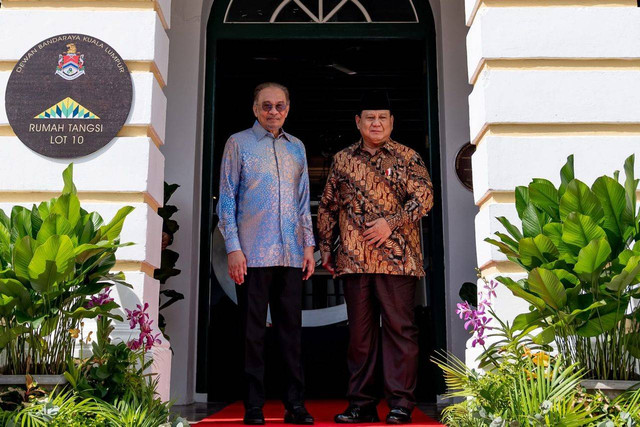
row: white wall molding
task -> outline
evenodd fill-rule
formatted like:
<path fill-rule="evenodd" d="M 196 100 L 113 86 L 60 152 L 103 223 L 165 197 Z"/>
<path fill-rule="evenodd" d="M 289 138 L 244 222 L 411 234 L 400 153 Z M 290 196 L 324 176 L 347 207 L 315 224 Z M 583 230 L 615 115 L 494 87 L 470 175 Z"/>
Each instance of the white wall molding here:
<path fill-rule="evenodd" d="M 640 59 L 640 8 L 602 7 L 541 7 L 537 8 L 525 7 L 498 7 L 496 8 L 483 8 L 476 18 L 468 33 L 467 42 L 468 65 L 470 81 L 476 75 L 485 61 L 495 59 L 612 59 Z"/>
<path fill-rule="evenodd" d="M 523 123 L 527 124 L 596 123 L 618 124 L 640 123 L 640 104 L 637 100 L 637 96 L 640 92 L 640 70 L 580 70 L 576 71 L 554 70 L 497 70 L 485 69 L 481 74 L 469 98 L 471 137 L 475 142 L 487 125 Z"/>
<path fill-rule="evenodd" d="M 533 178 L 547 178 L 557 186 L 560 182 L 559 173 L 569 155 L 574 154 L 575 174 L 577 178 L 590 185 L 601 175 L 612 175 L 615 170 L 622 171 L 625 159 L 632 154 L 640 152 L 640 135 L 635 136 L 559 136 L 527 137 L 487 136 L 478 147 L 472 159 L 473 165 L 474 193 L 476 203 L 479 203 L 489 192 L 513 192 L 516 186 L 529 184 Z M 636 158 L 636 176 L 640 176 L 640 158 Z"/>

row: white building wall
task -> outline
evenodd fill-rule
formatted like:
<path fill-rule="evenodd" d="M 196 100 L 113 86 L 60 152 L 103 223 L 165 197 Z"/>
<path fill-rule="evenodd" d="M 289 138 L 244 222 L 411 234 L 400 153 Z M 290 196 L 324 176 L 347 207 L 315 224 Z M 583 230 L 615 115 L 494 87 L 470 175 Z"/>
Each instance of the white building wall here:
<path fill-rule="evenodd" d="M 15 204 L 30 205 L 56 196 L 63 189 L 61 173 L 68 163 L 74 162 L 74 178 L 83 207 L 90 211 L 98 211 L 107 221 L 124 205 L 134 206 L 136 210 L 126 219 L 121 240 L 135 242 L 135 246 L 118 250 L 116 270 L 124 270 L 133 289 L 118 287 L 114 293 L 123 308 L 133 308 L 136 304 L 149 302 L 151 318 L 157 326 L 159 283 L 152 278 L 154 268 L 159 267 L 162 220 L 156 213 L 163 200 L 164 158 L 159 148 L 165 140 L 166 97 L 163 92 L 168 76 L 169 41 L 166 28 L 170 14 L 170 0 L 123 0 L 119 2 L 87 2 L 80 9 L 73 1 L 59 0 L 53 7 L 51 2 L 3 0 L 0 10 L 0 156 L 6 166 L 0 169 L 0 209 L 7 211 Z M 123 57 L 132 73 L 134 96 L 131 112 L 119 136 L 105 147 L 86 157 L 70 160 L 50 159 L 34 153 L 21 143 L 12 131 L 6 116 L 4 97 L 9 74 L 22 54 L 32 46 L 51 36 L 69 33 L 84 33 L 98 38 L 109 44 Z M 171 354 L 167 343 L 154 348 L 154 371 L 160 374 L 159 394 L 168 401 L 171 363 Z M 116 326 L 115 337 L 125 339 L 131 334 L 126 323 Z"/>
<path fill-rule="evenodd" d="M 468 58 L 468 78 L 475 86 L 469 99 L 471 140 L 478 146 L 473 159 L 474 197 L 479 209 L 476 219 L 476 241 L 478 264 L 489 281 L 499 274 L 521 279 L 523 272 L 483 239 L 503 229 L 495 217 L 504 215 L 519 225 L 514 205 L 516 185 L 527 185 L 533 177 L 547 178 L 558 185 L 560 169 L 570 154 L 574 154 L 576 177 L 590 184 L 599 176 L 622 168 L 624 159 L 640 149 L 640 109 L 637 100 L 640 89 L 640 50 L 637 43 L 640 29 L 640 11 L 635 0 L 510 0 L 501 2 L 492 0 L 467 0 L 467 22 L 470 28 L 467 38 Z M 498 294 L 496 309 L 505 320 L 510 320 L 527 306 L 506 291 Z M 466 362 L 473 364 L 478 349 L 469 349 Z"/>

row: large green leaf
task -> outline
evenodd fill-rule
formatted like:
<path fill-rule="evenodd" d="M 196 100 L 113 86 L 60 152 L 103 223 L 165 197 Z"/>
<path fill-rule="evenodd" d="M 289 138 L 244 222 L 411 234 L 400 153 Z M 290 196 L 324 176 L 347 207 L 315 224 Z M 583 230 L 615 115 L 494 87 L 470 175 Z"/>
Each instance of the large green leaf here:
<path fill-rule="evenodd" d="M 549 326 L 544 328 L 540 333 L 533 337 L 533 343 L 540 345 L 545 345 L 549 344 L 555 340 L 555 330 L 554 326 Z"/>
<path fill-rule="evenodd" d="M 24 280 L 28 281 L 30 277 L 28 268 L 38 244 L 39 243 L 30 236 L 26 236 L 15 243 L 13 257 L 13 265 L 16 275 Z"/>
<path fill-rule="evenodd" d="M 594 220 L 591 217 L 577 213 L 571 213 L 566 218 L 563 227 L 562 241 L 577 248 L 582 248 L 588 245 L 591 241 L 606 237 L 606 234 L 602 228 L 598 226 Z"/>
<path fill-rule="evenodd" d="M 96 243 L 101 240 L 105 240 L 112 241 L 119 237 L 121 231 L 125 220 L 126 216 L 134 210 L 134 208 L 130 206 L 125 206 L 119 210 L 111 221 L 107 224 L 99 228 L 98 233 L 91 243 Z"/>
<path fill-rule="evenodd" d="M 4 278 L 0 280 L 0 294 L 15 298 L 18 302 L 19 306 L 24 309 L 25 308 L 31 306 L 31 298 L 28 290 L 17 280 L 13 279 L 8 279 Z"/>
<path fill-rule="evenodd" d="M 38 211 L 40 215 L 40 216 L 43 220 L 49 216 L 51 212 L 51 210 L 53 206 L 57 200 L 57 198 L 52 198 L 51 200 L 42 202 L 38 206 Z"/>
<path fill-rule="evenodd" d="M 536 307 L 537 309 L 541 311 L 545 309 L 545 304 L 544 300 L 533 294 L 527 290 L 519 283 L 508 277 L 504 276 L 497 276 L 496 280 L 505 285 L 515 296 L 523 299 Z"/>
<path fill-rule="evenodd" d="M 531 326 L 539 325 L 544 318 L 544 315 L 539 311 L 534 311 L 526 313 L 521 313 L 515 317 L 512 325 L 513 329 L 518 331 L 523 330 Z"/>
<path fill-rule="evenodd" d="M 638 186 L 639 180 L 635 178 L 634 172 L 635 154 L 633 154 L 627 158 L 625 162 L 624 167 L 626 177 L 625 181 L 626 207 L 624 214 L 624 219 L 626 223 L 632 223 L 636 232 L 638 231 L 637 204 L 637 198 L 636 194 Z"/>
<path fill-rule="evenodd" d="M 567 263 L 574 264 L 577 260 L 576 256 L 579 251 L 579 248 L 573 247 L 562 240 L 562 233 L 563 227 L 561 223 L 549 223 L 543 227 L 543 234 L 549 237 L 558 250 L 560 255 L 559 259 L 566 261 Z"/>
<path fill-rule="evenodd" d="M 540 296 L 547 305 L 557 310 L 561 309 L 566 305 L 567 299 L 566 290 L 556 275 L 551 271 L 540 268 L 536 268 L 530 272 L 527 281 L 530 290 Z"/>
<path fill-rule="evenodd" d="M 514 240 L 518 241 L 523 238 L 523 236 L 519 229 L 510 222 L 506 217 L 502 216 L 496 218 L 513 238 Z"/>
<path fill-rule="evenodd" d="M 517 186 L 515 191 L 516 207 L 519 217 L 522 218 L 524 211 L 529 203 L 529 191 L 528 187 L 522 186 Z"/>
<path fill-rule="evenodd" d="M 543 212 L 538 210 L 532 203 L 529 203 L 523 212 L 522 219 L 523 235 L 526 237 L 534 237 L 542 233 L 543 228 L 549 221 L 546 220 L 547 216 Z"/>
<path fill-rule="evenodd" d="M 4 228 L 10 229 L 11 227 L 11 220 L 1 208 L 0 211 L 0 224 L 4 225 L 6 227 Z"/>
<path fill-rule="evenodd" d="M 563 221 L 570 214 L 574 212 L 589 216 L 597 223 L 603 218 L 604 212 L 597 197 L 591 189 L 585 184 L 579 180 L 575 179 L 568 184 L 565 192 L 560 200 L 560 216 Z"/>
<path fill-rule="evenodd" d="M 60 215 L 52 213 L 44 220 L 36 239 L 40 245 L 47 241 L 50 237 L 58 235 L 65 235 L 69 236 L 73 234 L 73 227 L 66 218 Z"/>
<path fill-rule="evenodd" d="M 521 260 L 523 264 L 531 268 L 535 267 L 554 260 L 558 258 L 559 254 L 558 250 L 553 243 L 547 236 L 541 234 L 533 238 L 527 237 L 519 241 L 519 251 Z"/>
<path fill-rule="evenodd" d="M 590 319 L 583 325 L 576 329 L 577 334 L 584 337 L 595 337 L 616 327 L 620 321 L 624 319 L 625 312 L 628 304 L 624 303 L 619 305 L 617 302 L 612 302 L 601 308 L 595 309 Z"/>
<path fill-rule="evenodd" d="M 11 230 L 11 242 L 13 243 L 18 240 L 23 239 L 21 238 L 28 235 L 32 235 L 31 216 L 31 211 L 21 206 L 14 206 L 12 210 L 11 217 L 12 226 L 10 232 Z"/>
<path fill-rule="evenodd" d="M 624 234 L 626 226 L 633 225 L 632 223 L 624 223 L 623 214 L 627 204 L 624 187 L 612 178 L 606 176 L 602 176 L 595 181 L 592 187 L 594 192 L 599 200 L 604 212 L 604 217 L 603 228 L 609 233 L 611 246 L 615 248 L 623 245 L 621 238 Z M 616 237 L 616 240 L 612 239 L 612 235 Z"/>
<path fill-rule="evenodd" d="M 559 197 L 563 196 L 569 183 L 575 179 L 574 170 L 574 155 L 568 156 L 566 164 L 562 168 L 560 173 L 561 183 L 559 190 Z"/>
<path fill-rule="evenodd" d="M 37 236 L 38 233 L 43 222 L 43 220 L 36 205 L 33 205 L 31 212 L 32 236 Z"/>
<path fill-rule="evenodd" d="M 71 193 L 69 194 L 64 194 L 59 197 L 51 209 L 51 213 L 57 214 L 67 219 L 72 228 L 75 228 L 81 217 L 80 210 L 80 202 L 76 194 Z"/>
<path fill-rule="evenodd" d="M 0 267 L 4 267 L 10 262 L 11 252 L 11 234 L 9 229 L 7 229 L 3 223 L 0 223 Z"/>
<path fill-rule="evenodd" d="M 73 163 L 70 163 L 67 168 L 63 171 L 62 175 L 63 177 L 64 185 L 62 193 L 65 194 L 76 194 L 77 190 L 73 182 Z"/>
<path fill-rule="evenodd" d="M 611 248 L 605 237 L 593 240 L 581 250 L 578 256 L 578 261 L 574 268 L 575 272 L 584 280 L 592 283 L 600 274 L 605 265 L 608 261 L 611 254 Z"/>
<path fill-rule="evenodd" d="M 640 273 L 640 256 L 633 256 L 628 261 L 625 267 L 621 273 L 613 277 L 613 279 L 605 285 L 607 289 L 617 293 L 622 291 L 631 285 L 638 283 L 638 276 Z"/>
<path fill-rule="evenodd" d="M 76 261 L 79 263 L 83 263 L 89 258 L 95 255 L 114 248 L 118 247 L 118 245 L 115 245 L 106 241 L 102 241 L 95 244 L 84 244 L 79 246 L 74 249 L 74 253 L 76 257 Z"/>
<path fill-rule="evenodd" d="M 529 186 L 529 195 L 531 203 L 549 215 L 553 220 L 559 220 L 559 198 L 558 191 L 550 180 L 536 178 Z"/>
<path fill-rule="evenodd" d="M 71 239 L 65 235 L 58 236 L 54 235 L 36 249 L 28 268 L 34 290 L 41 292 L 48 292 L 53 284 L 64 279 L 74 270 L 75 262 L 74 248 Z"/>
<path fill-rule="evenodd" d="M 485 238 L 485 242 L 489 243 L 499 248 L 501 252 L 508 256 L 509 257 L 519 257 L 519 254 L 509 245 L 505 243 L 489 238 Z"/>
<path fill-rule="evenodd" d="M 554 269 L 553 272 L 558 278 L 566 289 L 576 287 L 579 283 L 579 279 L 573 274 L 563 269 Z"/>
<path fill-rule="evenodd" d="M 23 325 L 19 325 L 12 328 L 0 331 L 0 350 L 4 349 L 9 343 L 15 340 L 24 333 L 28 332 L 29 329 Z"/>
<path fill-rule="evenodd" d="M 59 315 L 55 315 L 44 319 L 40 330 L 40 334 L 43 338 L 49 335 L 54 332 L 59 322 L 60 317 Z"/>

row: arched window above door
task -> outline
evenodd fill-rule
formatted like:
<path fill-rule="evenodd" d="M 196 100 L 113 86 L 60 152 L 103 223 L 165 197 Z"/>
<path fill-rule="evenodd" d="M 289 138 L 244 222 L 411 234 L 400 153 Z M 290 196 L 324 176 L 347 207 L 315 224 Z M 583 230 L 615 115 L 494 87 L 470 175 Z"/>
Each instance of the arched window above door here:
<path fill-rule="evenodd" d="M 340 23 L 418 23 L 418 17 L 412 0 L 231 0 L 225 14 L 224 23 L 307 23 L 311 24 Z"/>

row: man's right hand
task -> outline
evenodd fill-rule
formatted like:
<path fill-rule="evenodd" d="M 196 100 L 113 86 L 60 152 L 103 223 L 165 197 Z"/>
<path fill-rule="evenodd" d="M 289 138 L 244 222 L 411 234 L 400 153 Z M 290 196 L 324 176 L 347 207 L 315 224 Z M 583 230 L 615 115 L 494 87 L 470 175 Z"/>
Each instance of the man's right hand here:
<path fill-rule="evenodd" d="M 244 283 L 244 279 L 247 272 L 247 264 L 246 259 L 242 251 L 239 250 L 228 253 L 228 271 L 229 275 L 232 279 L 236 283 L 240 285 Z"/>
<path fill-rule="evenodd" d="M 334 278 L 335 276 L 335 268 L 332 255 L 329 253 L 323 253 L 322 255 L 321 262 L 322 260 L 322 265 Z"/>

